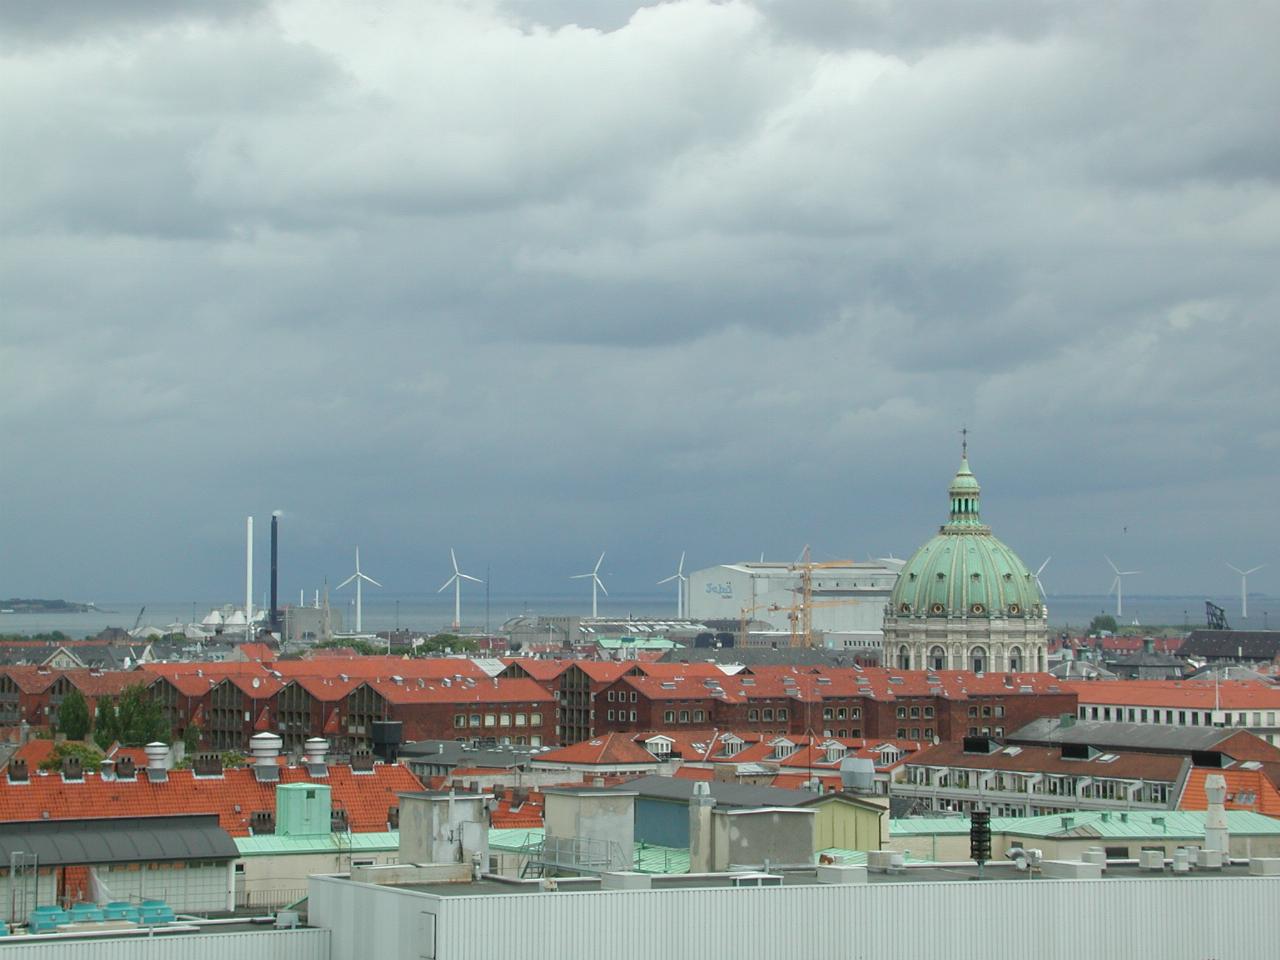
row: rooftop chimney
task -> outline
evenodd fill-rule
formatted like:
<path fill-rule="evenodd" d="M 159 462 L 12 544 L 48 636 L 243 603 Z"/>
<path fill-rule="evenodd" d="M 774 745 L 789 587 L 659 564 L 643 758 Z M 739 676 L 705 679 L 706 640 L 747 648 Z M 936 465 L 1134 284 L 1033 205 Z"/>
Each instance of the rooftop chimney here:
<path fill-rule="evenodd" d="M 147 765 L 146 769 L 148 779 L 153 782 L 162 782 L 167 780 L 169 752 L 169 746 L 157 741 L 146 744 L 144 750 L 147 757 Z"/>
<path fill-rule="evenodd" d="M 305 764 L 309 775 L 314 778 L 327 776 L 326 755 L 329 749 L 329 744 L 325 739 L 317 737 L 307 739 L 304 744 Z"/>
<path fill-rule="evenodd" d="M 712 810 L 716 803 L 715 799 L 711 797 L 709 784 L 703 781 L 695 781 L 693 788 L 693 793 L 689 802 L 689 848 L 690 854 L 689 873 L 706 873 L 711 871 L 712 863 Z"/>
<path fill-rule="evenodd" d="M 1207 803 L 1205 818 L 1205 849 L 1221 852 L 1224 863 L 1229 855 L 1229 835 L 1225 810 L 1226 780 L 1221 774 L 1211 774 L 1206 777 L 1205 784 Z"/>
<path fill-rule="evenodd" d="M 8 762 L 8 779 L 10 783 L 24 783 L 29 781 L 29 775 L 26 759 L 15 757 Z"/>
<path fill-rule="evenodd" d="M 250 751 L 253 757 L 253 766 L 256 779 L 260 782 L 276 782 L 279 778 L 278 758 L 280 753 L 283 741 L 278 735 L 267 732 L 263 732 L 250 737 Z"/>
<path fill-rule="evenodd" d="M 136 779 L 135 763 L 132 757 L 126 756 L 121 756 L 116 759 L 114 771 L 116 780 L 127 780 L 131 781 Z"/>

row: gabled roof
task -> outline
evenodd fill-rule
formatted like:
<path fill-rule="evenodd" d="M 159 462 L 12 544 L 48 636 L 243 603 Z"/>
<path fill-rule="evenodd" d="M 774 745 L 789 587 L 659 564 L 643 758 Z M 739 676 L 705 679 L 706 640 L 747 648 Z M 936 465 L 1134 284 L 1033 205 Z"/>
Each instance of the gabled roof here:
<path fill-rule="evenodd" d="M 96 820 L 104 818 L 206 813 L 217 814 L 221 828 L 233 836 L 247 836 L 253 811 L 275 811 L 274 783 L 260 783 L 250 767 L 227 768 L 220 777 L 196 777 L 191 770 L 170 770 L 166 781 L 152 783 L 140 768 L 136 780 L 104 780 L 94 771 L 86 771 L 83 782 L 66 783 L 57 775 L 32 772 L 29 782 L 16 784 L 0 773 L 0 808 L 8 820 Z M 356 774 L 347 766 L 329 766 L 326 777 L 313 780 L 331 787 L 332 802 L 346 811 L 352 832 L 385 831 L 388 808 L 398 805 L 397 793 L 421 790 L 422 785 L 405 766 L 375 764 L 371 774 Z M 280 766 L 280 783 L 313 782 L 305 767 Z"/>
<path fill-rule="evenodd" d="M 1089 704 L 1207 710 L 1280 709 L 1280 688 L 1272 684 L 1244 681 L 1150 680 L 1062 681 L 1062 685 L 1076 694 L 1081 704 Z"/>
<path fill-rule="evenodd" d="M 534 762 L 537 766 L 543 763 L 603 766 L 632 765 L 653 765 L 657 762 L 654 756 L 634 742 L 626 735 L 611 733 L 603 737 L 588 740 L 569 746 L 551 750 L 537 755 Z"/>

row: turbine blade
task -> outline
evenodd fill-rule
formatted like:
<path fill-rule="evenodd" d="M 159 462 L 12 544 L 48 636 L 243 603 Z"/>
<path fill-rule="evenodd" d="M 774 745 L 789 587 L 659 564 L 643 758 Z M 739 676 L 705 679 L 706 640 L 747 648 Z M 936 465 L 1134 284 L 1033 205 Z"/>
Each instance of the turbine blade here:
<path fill-rule="evenodd" d="M 682 574 L 686 556 L 686 552 L 682 551 L 677 573 Z"/>
<path fill-rule="evenodd" d="M 599 573 L 598 572 L 603 560 L 606 552 L 602 552 L 593 570 L 593 574 Z"/>
<path fill-rule="evenodd" d="M 458 565 L 456 560 L 456 556 L 453 548 L 450 548 L 450 553 L 453 569 L 456 575 L 459 571 Z"/>
<path fill-rule="evenodd" d="M 1045 569 L 1049 564 L 1053 556 L 1050 556 L 1041 564 L 1039 568 L 1036 572 L 1037 579 L 1039 576 Z"/>
<path fill-rule="evenodd" d="M 1244 572 L 1242 575 L 1246 576 L 1251 574 L 1259 570 L 1264 568 L 1267 564 L 1261 564 Z"/>
<path fill-rule="evenodd" d="M 601 582 L 597 576 L 596 583 L 601 591 L 607 596 L 608 592 L 604 585 L 602 581 Z"/>
<path fill-rule="evenodd" d="M 572 575 L 568 578 L 573 579 L 581 579 L 590 578 L 596 575 L 592 573 L 585 573 L 587 574 Z"/>
<path fill-rule="evenodd" d="M 358 574 L 354 574 L 336 586 L 335 589 L 341 589 L 353 581 L 357 578 Z"/>
<path fill-rule="evenodd" d="M 360 574 L 361 579 L 375 586 L 382 587 L 383 585 L 374 579 L 364 574 Z"/>
<path fill-rule="evenodd" d="M 1227 567 L 1236 573 L 1243 576 L 1247 574 L 1244 571 L 1229 563 L 1224 563 Z"/>
<path fill-rule="evenodd" d="M 458 575 L 463 579 L 478 583 L 483 583 L 483 580 L 469 575 L 459 573 Z"/>
<path fill-rule="evenodd" d="M 1116 574 L 1119 574 L 1120 572 L 1116 566 L 1111 560 L 1111 559 L 1104 554 L 1104 558 L 1111 567 Z"/>
<path fill-rule="evenodd" d="M 678 575 L 673 575 L 668 577 L 657 582 L 657 585 L 663 585 L 672 581 L 676 579 Z"/>

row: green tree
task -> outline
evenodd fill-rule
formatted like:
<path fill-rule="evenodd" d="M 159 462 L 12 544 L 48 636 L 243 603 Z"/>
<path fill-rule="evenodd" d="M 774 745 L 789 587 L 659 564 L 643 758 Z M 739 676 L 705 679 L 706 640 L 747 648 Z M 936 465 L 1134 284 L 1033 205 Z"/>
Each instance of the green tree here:
<path fill-rule="evenodd" d="M 186 755 L 190 756 L 198 751 L 201 733 L 202 732 L 198 724 L 189 724 L 185 730 L 183 736 L 183 741 Z"/>
<path fill-rule="evenodd" d="M 81 693 L 73 688 L 63 699 L 58 711 L 58 728 L 68 739 L 78 741 L 83 739 L 89 731 L 90 725 L 90 719 L 87 704 Z"/>
<path fill-rule="evenodd" d="M 118 726 L 116 710 L 112 700 L 104 698 L 97 705 L 93 738 L 99 748 L 105 751 L 111 746 Z"/>
<path fill-rule="evenodd" d="M 1115 633 L 1118 628 L 1117 621 L 1113 616 L 1105 614 L 1099 614 L 1093 618 L 1090 624 L 1087 633 L 1092 634 L 1104 632 Z"/>
<path fill-rule="evenodd" d="M 94 736 L 99 744 L 117 742 L 124 746 L 141 746 L 156 741 L 168 743 L 171 738 L 171 731 L 166 724 L 159 704 L 150 699 L 147 688 L 141 684 L 134 684 L 123 690 L 112 711 L 100 713 L 99 732 Z"/>
<path fill-rule="evenodd" d="M 60 768 L 64 758 L 68 756 L 78 756 L 81 760 L 83 769 L 87 771 L 96 769 L 103 756 L 101 752 L 86 744 L 68 741 L 57 743 L 51 752 L 39 765 L 40 770 L 56 770 Z"/>

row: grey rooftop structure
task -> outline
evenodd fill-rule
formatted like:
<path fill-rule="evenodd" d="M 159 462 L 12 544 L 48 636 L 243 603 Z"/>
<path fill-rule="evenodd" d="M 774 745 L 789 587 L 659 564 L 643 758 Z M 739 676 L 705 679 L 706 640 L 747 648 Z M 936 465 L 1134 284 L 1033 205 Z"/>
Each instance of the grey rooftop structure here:
<path fill-rule="evenodd" d="M 1153 753 L 1184 754 L 1190 752 L 1212 752 L 1218 750 L 1221 743 L 1243 732 L 1240 728 L 1195 727 L 1101 721 L 1070 720 L 1066 724 L 1058 717 L 1046 717 L 1035 720 L 1010 734 L 1004 739 L 1007 744 L 1034 744 L 1038 745 L 1083 744 L 1101 748 L 1125 749 Z"/>
<path fill-rule="evenodd" d="M 814 800 L 816 795 L 809 791 L 784 789 L 726 782 L 702 781 L 706 784 L 718 807 L 800 807 Z M 617 787 L 607 789 L 632 793 L 644 798 L 663 799 L 687 803 L 694 793 L 695 780 L 652 775 L 625 782 Z"/>
<path fill-rule="evenodd" d="M 0 823 L 0 862 L 8 864 L 13 853 L 36 854 L 41 866 L 65 866 L 201 860 L 235 860 L 240 856 L 233 838 L 218 825 L 218 815 L 202 815 L 114 818 L 89 821 L 74 820 L 20 821 Z"/>

